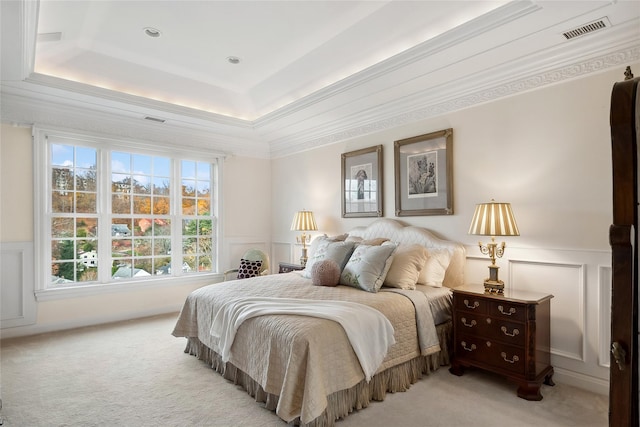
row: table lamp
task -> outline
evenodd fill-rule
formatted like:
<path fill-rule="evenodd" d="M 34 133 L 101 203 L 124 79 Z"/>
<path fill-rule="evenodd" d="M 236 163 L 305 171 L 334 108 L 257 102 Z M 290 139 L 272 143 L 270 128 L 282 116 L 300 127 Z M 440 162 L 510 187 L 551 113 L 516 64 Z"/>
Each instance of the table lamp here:
<path fill-rule="evenodd" d="M 295 215 L 291 226 L 291 230 L 296 231 L 302 231 L 301 235 L 297 237 L 297 242 L 302 244 L 302 254 L 300 260 L 301 265 L 305 266 L 307 261 L 307 249 L 306 244 L 310 242 L 310 235 L 305 233 L 307 231 L 317 231 L 317 226 L 312 212 L 303 209 L 302 211 L 298 211 Z"/>
<path fill-rule="evenodd" d="M 479 247 L 482 254 L 489 255 L 491 262 L 489 269 L 489 278 L 484 281 L 485 292 L 502 294 L 504 291 L 504 282 L 498 279 L 498 271 L 499 267 L 495 264 L 496 257 L 502 257 L 506 248 L 505 241 L 498 245 L 495 241 L 494 236 L 519 236 L 519 232 L 511 207 L 510 203 L 500 203 L 496 202 L 492 199 L 490 203 L 477 204 L 469 230 L 468 234 L 478 235 L 491 236 L 491 242 L 485 245 L 479 241 Z"/>

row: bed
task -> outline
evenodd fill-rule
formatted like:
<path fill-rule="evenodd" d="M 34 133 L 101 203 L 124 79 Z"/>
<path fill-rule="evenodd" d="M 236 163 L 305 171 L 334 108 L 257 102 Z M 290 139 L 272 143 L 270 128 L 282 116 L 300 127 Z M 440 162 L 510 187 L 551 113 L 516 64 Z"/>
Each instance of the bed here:
<path fill-rule="evenodd" d="M 440 239 L 424 228 L 408 226 L 391 219 L 379 219 L 365 227 L 357 227 L 344 236 L 318 238 L 311 244 L 309 260 L 306 270 L 237 280 L 209 285 L 192 292 L 186 299 L 173 331 L 174 336 L 187 338 L 186 352 L 204 361 L 230 381 L 242 387 L 259 402 L 290 424 L 316 427 L 330 426 L 353 411 L 367 407 L 371 400 L 384 400 L 386 393 L 404 391 L 424 375 L 449 363 L 449 345 L 451 338 L 451 288 L 463 285 L 465 250 L 463 244 Z M 368 274 L 357 274 L 360 281 L 357 285 L 315 286 L 317 269 L 309 268 L 330 254 L 325 250 L 353 246 L 348 258 L 341 266 L 341 282 L 346 277 L 344 273 L 353 268 L 356 248 L 363 254 L 389 252 L 387 248 L 393 245 L 392 253 L 383 263 L 382 281 L 372 290 Z M 369 352 L 353 340 L 360 336 L 379 338 L 377 345 L 387 346 L 382 355 L 376 349 L 374 366 L 363 360 Z M 274 302 L 292 302 L 296 310 L 308 310 L 314 314 L 299 315 L 297 311 L 261 311 L 263 302 L 269 307 Z M 337 308 L 351 319 L 339 321 L 324 315 L 325 306 L 330 311 Z M 363 321 L 365 314 L 381 317 L 388 330 L 373 321 Z M 351 329 L 355 323 L 369 330 L 358 332 Z M 225 321 L 229 318 L 235 326 L 230 334 Z M 229 307 L 248 309 L 240 315 Z M 416 251 L 426 254 L 426 258 L 416 257 Z M 384 341 L 385 332 L 390 341 Z"/>

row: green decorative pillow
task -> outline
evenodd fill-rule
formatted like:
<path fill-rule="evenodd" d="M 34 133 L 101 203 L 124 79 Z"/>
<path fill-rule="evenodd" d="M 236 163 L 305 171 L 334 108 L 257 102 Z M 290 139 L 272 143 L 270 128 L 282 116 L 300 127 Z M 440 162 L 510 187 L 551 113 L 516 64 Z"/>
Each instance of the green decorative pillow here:
<path fill-rule="evenodd" d="M 377 292 L 382 285 L 393 260 L 393 255 L 398 245 L 391 243 L 386 243 L 381 246 L 359 245 L 355 248 L 343 270 L 340 279 L 340 284 L 359 288 L 369 292 Z"/>
<path fill-rule="evenodd" d="M 348 260 L 354 248 L 354 242 L 334 241 L 326 239 L 319 240 L 313 252 L 307 261 L 305 268 L 302 273 L 303 277 L 311 278 L 311 272 L 314 264 L 319 261 L 329 259 L 335 261 L 338 265 L 341 272 Z"/>

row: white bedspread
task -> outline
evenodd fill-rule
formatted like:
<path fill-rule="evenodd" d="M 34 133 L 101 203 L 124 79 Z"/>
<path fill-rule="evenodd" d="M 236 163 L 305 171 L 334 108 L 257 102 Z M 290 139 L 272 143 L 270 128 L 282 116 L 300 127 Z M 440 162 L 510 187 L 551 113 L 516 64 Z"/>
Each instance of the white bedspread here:
<path fill-rule="evenodd" d="M 305 299 L 254 297 L 243 297 L 231 301 L 218 311 L 212 323 L 211 330 L 213 341 L 217 346 L 214 350 L 218 352 L 224 362 L 228 362 L 236 332 L 242 323 L 249 318 L 271 314 L 290 314 L 317 317 L 332 320 L 340 323 L 346 333 L 363 370 L 367 382 L 371 379 L 385 358 L 390 347 L 395 344 L 394 329 L 390 322 L 380 311 L 362 304 L 345 301 L 335 301 L 331 300 L 323 301 Z"/>

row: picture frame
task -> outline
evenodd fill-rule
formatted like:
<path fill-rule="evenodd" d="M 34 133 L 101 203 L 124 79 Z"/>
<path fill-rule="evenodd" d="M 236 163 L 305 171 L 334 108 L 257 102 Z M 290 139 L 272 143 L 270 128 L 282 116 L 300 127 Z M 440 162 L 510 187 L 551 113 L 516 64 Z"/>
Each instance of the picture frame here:
<path fill-rule="evenodd" d="M 395 195 L 395 215 L 399 217 L 404 216 L 453 215 L 453 162 L 452 157 L 453 129 L 450 128 L 426 134 L 400 140 L 394 141 Z"/>
<path fill-rule="evenodd" d="M 342 218 L 366 217 L 383 217 L 383 188 L 382 179 L 383 175 L 382 144 L 341 154 L 341 168 Z"/>

